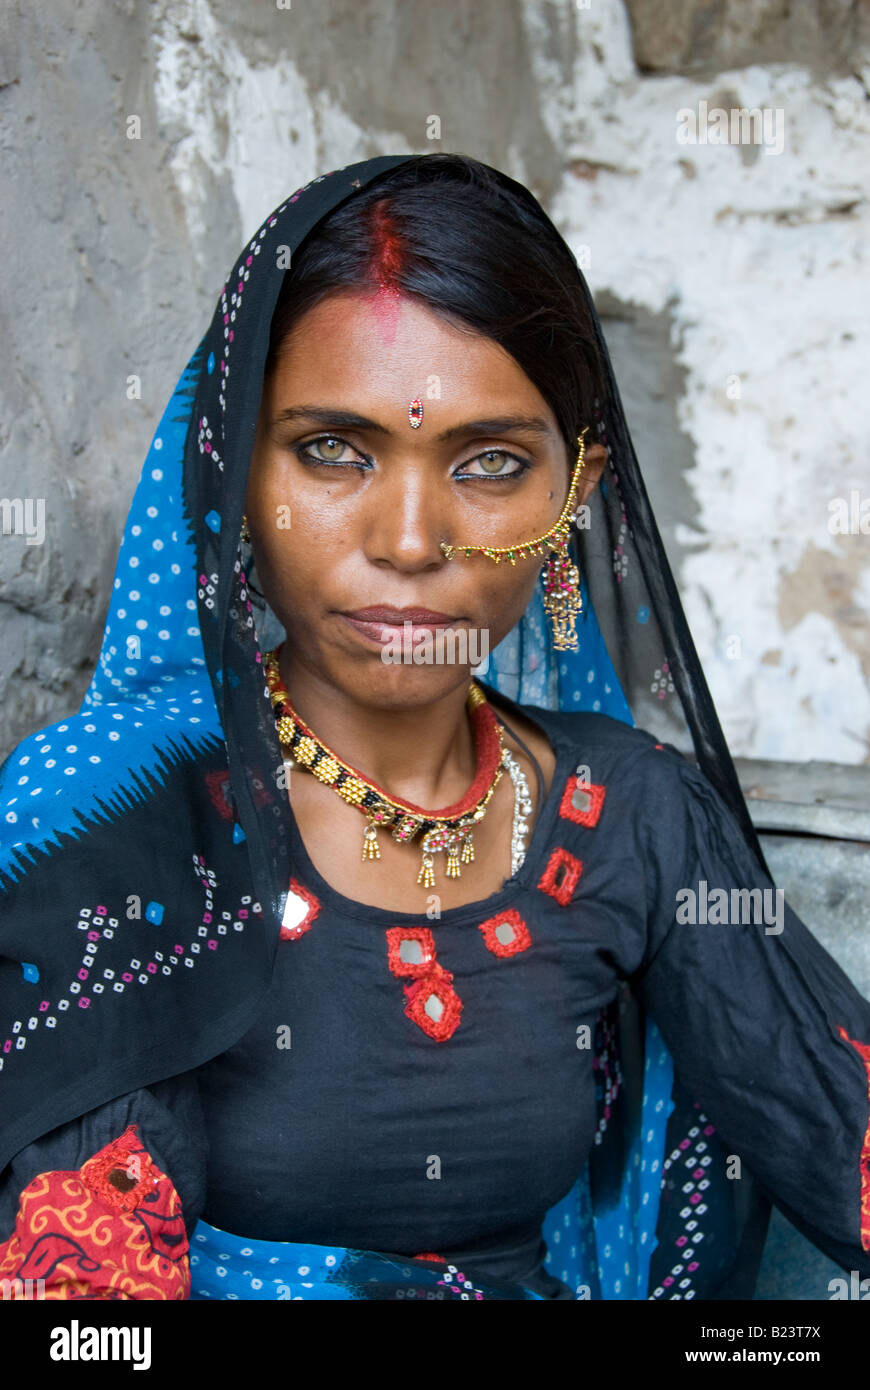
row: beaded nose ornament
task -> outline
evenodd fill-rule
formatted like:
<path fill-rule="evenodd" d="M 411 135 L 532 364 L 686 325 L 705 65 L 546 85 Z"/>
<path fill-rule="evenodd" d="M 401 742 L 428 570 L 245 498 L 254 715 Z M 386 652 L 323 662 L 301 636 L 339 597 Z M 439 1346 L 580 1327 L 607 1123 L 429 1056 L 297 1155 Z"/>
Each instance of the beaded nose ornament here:
<path fill-rule="evenodd" d="M 579 587 L 579 571 L 569 555 L 568 544 L 580 475 L 585 463 L 585 434 L 589 431 L 587 426 L 577 438 L 579 449 L 566 501 L 557 522 L 541 536 L 506 547 L 467 545 L 452 546 L 442 542 L 440 548 L 448 560 L 460 551 L 467 557 L 478 551 L 498 563 L 505 558 L 514 566 L 517 560 L 533 554 L 545 554 L 545 545 L 552 549 L 544 569 L 544 608 L 552 622 L 554 650 L 578 651 L 578 641 L 575 628 L 576 618 L 582 610 L 582 598 Z"/>
<path fill-rule="evenodd" d="M 471 863 L 475 858 L 472 834 L 474 826 L 481 821 L 511 756 L 504 746 L 501 727 L 479 685 L 472 681 L 466 702 L 473 730 L 477 763 L 476 777 L 463 800 L 435 813 L 387 794 L 383 789 L 341 759 L 313 733 L 295 712 L 280 674 L 279 659 L 282 645 L 264 655 L 264 669 L 280 742 L 287 753 L 290 766 L 299 766 L 333 788 L 346 803 L 360 808 L 368 822 L 363 834 L 362 860 L 380 859 L 377 828 L 390 826 L 392 838 L 400 843 L 408 843 L 421 833 L 421 863 L 416 882 L 427 888 L 434 886 L 434 854 L 446 850 L 446 877 L 460 878 L 460 863 Z"/>

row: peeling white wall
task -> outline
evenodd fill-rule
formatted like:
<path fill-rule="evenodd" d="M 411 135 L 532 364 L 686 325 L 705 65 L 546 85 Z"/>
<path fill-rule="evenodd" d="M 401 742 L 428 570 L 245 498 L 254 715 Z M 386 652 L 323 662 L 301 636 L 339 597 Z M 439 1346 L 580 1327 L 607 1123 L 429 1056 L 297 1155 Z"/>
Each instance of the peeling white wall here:
<path fill-rule="evenodd" d="M 834 535 L 829 529 L 831 500 L 857 489 L 870 510 L 870 325 L 868 321 L 870 121 L 870 65 L 859 76 L 823 80 L 784 65 L 719 73 L 714 79 L 636 75 L 626 12 L 599 4 L 581 14 L 582 35 L 570 91 L 558 84 L 555 64 L 544 57 L 543 12 L 531 4 L 524 9 L 549 128 L 560 142 L 567 170 L 551 213 L 572 247 L 589 246 L 589 287 L 672 318 L 674 351 L 687 376 L 677 415 L 695 454 L 684 480 L 697 509 L 694 523 L 676 529 L 681 555 L 671 549 L 685 608 L 726 734 L 738 755 L 870 763 L 870 534 Z M 735 105 L 779 111 L 784 140 L 781 154 L 727 144 L 678 144 L 677 111 Z M 657 463 L 632 431 L 655 504 Z"/>
<path fill-rule="evenodd" d="M 326 170 L 379 153 L 456 149 L 496 165 L 533 187 L 574 249 L 589 247 L 587 278 L 602 308 L 626 313 L 606 323 L 640 460 L 726 735 L 738 756 L 870 762 L 870 535 L 830 533 L 829 503 L 854 491 L 870 500 L 867 291 L 870 74 L 866 55 L 828 77 L 821 63 L 772 62 L 720 71 L 638 71 L 627 9 L 619 0 L 453 0 L 437 7 L 407 0 L 332 0 L 279 10 L 271 0 L 155 0 L 150 6 L 85 0 L 68 15 L 9 2 L 0 74 L 0 116 L 12 195 L 0 211 L 5 234 L 4 306 L 15 332 L 5 338 L 0 439 L 0 495 L 15 496 L 27 475 L 34 495 L 51 498 L 45 547 L 0 537 L 0 643 L 1 757 L 22 736 L 77 707 L 96 658 L 122 524 L 156 420 L 210 313 L 237 246 L 288 192 Z M 781 108 L 786 139 L 780 155 L 742 146 L 677 144 L 677 112 L 700 103 Z M 719 0 L 729 61 L 763 7 Z M 636 18 L 659 24 L 661 6 L 630 0 Z M 127 402 L 123 384 L 131 371 L 143 378 L 143 400 Z M 142 116 L 141 141 L 124 138 L 130 113 Z M 442 120 L 441 142 L 426 140 L 430 114 Z M 819 34 L 802 32 L 802 53 L 823 45 Z"/>

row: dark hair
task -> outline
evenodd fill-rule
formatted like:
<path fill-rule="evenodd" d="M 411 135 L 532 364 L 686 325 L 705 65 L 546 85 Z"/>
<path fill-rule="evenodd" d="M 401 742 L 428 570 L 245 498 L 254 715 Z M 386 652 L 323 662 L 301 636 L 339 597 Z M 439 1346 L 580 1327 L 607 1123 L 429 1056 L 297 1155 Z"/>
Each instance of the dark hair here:
<path fill-rule="evenodd" d="M 329 293 L 342 288 L 373 289 L 385 282 L 424 302 L 433 311 L 458 326 L 467 325 L 501 345 L 529 377 L 553 411 L 573 461 L 577 435 L 585 425 L 594 426 L 594 402 L 604 398 L 603 373 L 594 330 L 575 261 L 565 244 L 532 205 L 504 186 L 487 166 L 458 153 L 419 155 L 381 177 L 329 213 L 301 243 L 284 278 L 272 321 L 265 375 L 273 373 L 283 343 L 301 316 Z"/>

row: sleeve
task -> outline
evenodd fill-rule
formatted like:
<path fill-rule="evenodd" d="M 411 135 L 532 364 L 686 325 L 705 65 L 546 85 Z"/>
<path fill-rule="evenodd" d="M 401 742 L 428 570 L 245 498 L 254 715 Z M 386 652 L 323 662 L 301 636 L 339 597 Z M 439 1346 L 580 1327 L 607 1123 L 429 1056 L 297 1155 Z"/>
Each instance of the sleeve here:
<path fill-rule="evenodd" d="M 703 774 L 667 745 L 646 755 L 644 842 L 648 916 L 646 950 L 634 984 L 665 1039 L 678 1075 L 710 1117 L 726 1147 L 727 1177 L 738 1180 L 744 1162 L 772 1201 L 801 1233 L 843 1268 L 870 1277 L 870 1004 L 785 901 L 751 851 L 733 814 Z"/>
<path fill-rule="evenodd" d="M 189 1237 L 204 1207 L 206 1153 L 194 1073 L 125 1095 L 51 1132 L 20 1151 L 4 1171 L 0 1185 L 0 1297 L 70 1300 L 182 1300 L 190 1297 Z"/>

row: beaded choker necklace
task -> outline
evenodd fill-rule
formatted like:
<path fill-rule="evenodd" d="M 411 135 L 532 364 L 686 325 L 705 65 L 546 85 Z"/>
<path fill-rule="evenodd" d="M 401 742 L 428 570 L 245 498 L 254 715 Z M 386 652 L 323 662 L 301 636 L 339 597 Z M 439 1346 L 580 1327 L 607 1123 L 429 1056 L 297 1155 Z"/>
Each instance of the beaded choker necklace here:
<path fill-rule="evenodd" d="M 416 882 L 427 888 L 434 886 L 434 854 L 445 849 L 447 856 L 446 877 L 460 877 L 460 864 L 474 861 L 473 828 L 481 819 L 511 757 L 503 745 L 501 727 L 480 686 L 472 681 L 466 703 L 472 726 L 478 770 L 463 800 L 436 812 L 388 795 L 380 786 L 343 761 L 313 733 L 294 710 L 280 674 L 279 659 L 283 644 L 264 655 L 264 669 L 280 742 L 289 755 L 285 761 L 311 773 L 323 783 L 332 787 L 347 804 L 358 807 L 369 821 L 363 833 L 362 860 L 380 859 L 377 828 L 391 826 L 392 839 L 400 843 L 410 842 L 421 832 L 421 863 Z"/>

